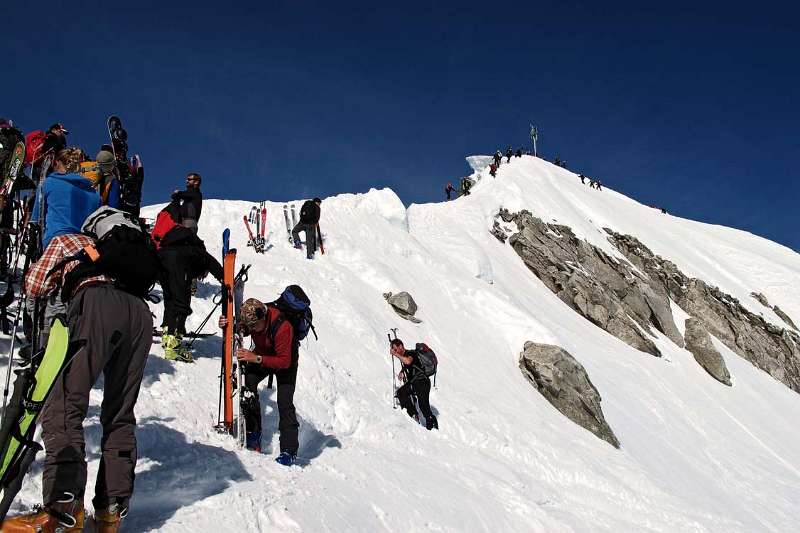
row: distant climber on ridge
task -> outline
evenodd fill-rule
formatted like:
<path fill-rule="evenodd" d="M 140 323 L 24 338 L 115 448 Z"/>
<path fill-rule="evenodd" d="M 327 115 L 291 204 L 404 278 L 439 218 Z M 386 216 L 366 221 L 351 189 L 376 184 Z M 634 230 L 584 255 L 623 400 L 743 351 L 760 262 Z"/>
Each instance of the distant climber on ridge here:
<path fill-rule="evenodd" d="M 295 248 L 302 249 L 299 233 L 304 231 L 306 240 L 306 251 L 307 259 L 313 259 L 316 249 L 316 244 L 317 226 L 319 222 L 321 214 L 321 198 L 316 198 L 305 202 L 302 206 L 300 212 L 300 220 L 291 232 Z"/>
<path fill-rule="evenodd" d="M 447 202 L 451 200 L 452 193 L 456 192 L 454 186 L 453 188 L 452 182 L 448 182 L 445 188 L 446 198 Z"/>

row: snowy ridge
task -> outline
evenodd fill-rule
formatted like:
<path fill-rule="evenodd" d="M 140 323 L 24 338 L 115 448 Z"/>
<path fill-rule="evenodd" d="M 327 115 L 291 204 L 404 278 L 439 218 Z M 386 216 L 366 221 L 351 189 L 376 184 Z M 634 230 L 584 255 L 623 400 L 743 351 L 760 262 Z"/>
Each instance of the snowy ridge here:
<path fill-rule="evenodd" d="M 526 209 L 542 219 L 570 226 L 576 234 L 620 259 L 601 228 L 631 234 L 686 273 L 720 287 L 771 322 L 783 325 L 779 317 L 748 295 L 760 291 L 797 321 L 800 317 L 800 255 L 748 233 L 664 215 L 611 190 L 592 191 L 571 173 L 530 156 L 502 164 L 495 180 L 476 162 L 474 194 L 453 202 L 405 207 L 390 189 L 335 196 L 323 201 L 321 222 L 327 254 L 310 262 L 287 242 L 281 205 L 267 202 L 268 241 L 275 246 L 262 256 L 247 248 L 242 218 L 252 202 L 206 201 L 200 233 L 212 253 L 219 254 L 222 229 L 232 228 L 231 246 L 239 249 L 239 263 L 253 263 L 245 295 L 270 301 L 290 282 L 302 285 L 311 298 L 320 341 L 304 340 L 295 401 L 301 423 L 301 467 L 285 468 L 272 462 L 277 448 L 275 393 L 262 387 L 266 455 L 237 450 L 232 439 L 212 430 L 217 414 L 219 337 L 197 340 L 196 365 L 168 363 L 154 344 L 138 406 L 139 466 L 127 531 L 425 531 L 789 531 L 800 519 L 796 501 L 800 488 L 800 431 L 796 423 L 800 397 L 715 341 L 732 375 L 732 389 L 713 381 L 688 353 L 661 336 L 656 342 L 665 357 L 660 360 L 631 348 L 574 313 L 530 273 L 513 250 L 487 233 L 499 208 Z M 563 417 L 524 379 L 518 367 L 519 354 L 526 340 L 561 345 L 583 364 L 602 397 L 604 414 L 622 444 L 619 451 Z M 391 368 L 386 335 L 392 326 L 407 343 L 426 341 L 440 356 L 440 377 L 430 399 L 442 430 L 430 433 L 390 406 Z M 402 320 L 391 311 L 381 293 L 408 290 L 420 306 L 418 326 Z M 94 389 L 87 427 L 91 481 L 98 467 L 100 389 Z M 198 325 L 211 308 L 216 282 L 202 282 L 188 326 Z M 39 502 L 41 472 L 37 467 L 27 482 L 17 509 Z"/>

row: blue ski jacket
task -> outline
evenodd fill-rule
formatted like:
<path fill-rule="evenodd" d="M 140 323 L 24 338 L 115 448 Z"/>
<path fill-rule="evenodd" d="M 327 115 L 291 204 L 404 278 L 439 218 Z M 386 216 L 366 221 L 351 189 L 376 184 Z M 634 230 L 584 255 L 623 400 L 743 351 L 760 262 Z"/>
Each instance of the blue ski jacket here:
<path fill-rule="evenodd" d="M 85 219 L 101 205 L 100 197 L 93 188 L 91 182 L 77 173 L 64 174 L 54 173 L 45 178 L 43 193 L 45 204 L 45 226 L 42 241 L 42 248 L 46 248 L 52 238 L 56 236 L 72 233 L 80 233 Z M 32 221 L 39 221 L 39 195 L 37 194 L 32 215 Z"/>

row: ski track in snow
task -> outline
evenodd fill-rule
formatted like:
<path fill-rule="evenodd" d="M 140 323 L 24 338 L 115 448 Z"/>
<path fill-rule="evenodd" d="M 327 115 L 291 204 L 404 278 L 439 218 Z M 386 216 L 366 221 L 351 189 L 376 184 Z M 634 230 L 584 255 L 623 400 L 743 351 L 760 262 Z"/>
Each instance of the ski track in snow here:
<path fill-rule="evenodd" d="M 511 248 L 487 233 L 499 208 L 526 209 L 547 222 L 566 224 L 579 236 L 621 260 L 602 228 L 633 235 L 686 273 L 716 285 L 771 322 L 784 325 L 776 315 L 748 295 L 760 291 L 800 324 L 800 256 L 791 250 L 745 232 L 664 215 L 608 189 L 593 191 L 568 171 L 528 156 L 503 164 L 494 180 L 480 166 L 486 159 L 472 158 L 482 179 L 467 197 L 450 203 L 405 206 L 388 188 L 324 199 L 321 220 L 327 253 L 310 262 L 287 242 L 281 204 L 267 202 L 267 226 L 272 248 L 262 256 L 247 247 L 242 215 L 249 212 L 252 202 L 206 200 L 200 233 L 211 253 L 219 255 L 221 230 L 230 226 L 239 264 L 253 263 L 245 293 L 269 302 L 289 283 L 299 283 L 310 295 L 320 341 L 303 341 L 295 400 L 301 425 L 300 466 L 285 468 L 272 461 L 278 450 L 276 392 L 261 388 L 264 428 L 263 455 L 239 450 L 230 437 L 216 433 L 220 337 L 197 338 L 195 365 L 166 362 L 158 344 L 153 345 L 137 407 L 139 455 L 135 494 L 124 531 L 631 531 L 790 531 L 800 519 L 796 496 L 800 493 L 800 432 L 796 423 L 800 397 L 714 340 L 730 368 L 734 387 L 726 387 L 711 379 L 692 357 L 660 335 L 655 340 L 665 357 L 659 359 L 635 350 L 575 314 L 531 274 Z M 525 341 L 559 344 L 585 366 L 603 399 L 603 411 L 623 446 L 618 451 L 560 415 L 521 375 L 517 360 Z M 391 404 L 391 371 L 386 334 L 392 326 L 407 343 L 426 341 L 440 358 L 440 375 L 430 397 L 442 430 L 428 433 Z M 89 508 L 99 459 L 101 383 L 93 390 L 86 426 L 89 473 L 86 502 Z M 420 306 L 418 326 L 398 318 L 384 301 L 381 293 L 408 290 Z M 11 512 L 28 509 L 41 498 L 41 453 Z M 212 308 L 217 283 L 201 281 L 188 327 L 197 326 Z M 673 304 L 677 327 L 683 332 L 685 313 Z M 215 331 L 216 314 L 204 329 Z M 152 217 L 162 205 L 143 211 Z M 161 305 L 152 309 L 161 318 Z"/>

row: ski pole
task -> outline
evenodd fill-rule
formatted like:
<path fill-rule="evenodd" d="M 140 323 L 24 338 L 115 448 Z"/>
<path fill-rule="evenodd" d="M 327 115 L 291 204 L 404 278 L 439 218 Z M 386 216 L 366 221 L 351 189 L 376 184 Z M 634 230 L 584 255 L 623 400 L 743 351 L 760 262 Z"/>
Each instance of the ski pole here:
<path fill-rule="evenodd" d="M 394 357 L 391 353 L 391 343 L 392 339 L 391 335 L 387 333 L 390 345 L 390 357 L 392 365 L 392 405 L 395 410 L 397 407 L 396 390 L 397 392 L 396 379 Z M 390 328 L 390 330 L 394 335 L 394 339 L 397 339 L 397 328 Z"/>

